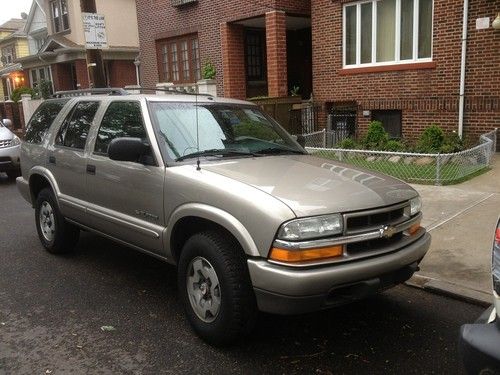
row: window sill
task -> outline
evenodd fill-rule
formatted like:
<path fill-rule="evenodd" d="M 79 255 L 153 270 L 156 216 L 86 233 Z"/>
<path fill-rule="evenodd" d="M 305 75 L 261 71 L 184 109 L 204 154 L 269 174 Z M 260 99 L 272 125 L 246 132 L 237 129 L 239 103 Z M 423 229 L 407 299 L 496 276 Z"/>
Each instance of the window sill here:
<path fill-rule="evenodd" d="M 344 68 L 339 71 L 339 75 L 347 75 L 362 74 L 383 72 L 398 71 L 412 70 L 429 69 L 436 69 L 437 63 L 432 61 L 430 62 L 423 62 L 409 63 L 388 65 L 372 66 L 366 67 Z"/>

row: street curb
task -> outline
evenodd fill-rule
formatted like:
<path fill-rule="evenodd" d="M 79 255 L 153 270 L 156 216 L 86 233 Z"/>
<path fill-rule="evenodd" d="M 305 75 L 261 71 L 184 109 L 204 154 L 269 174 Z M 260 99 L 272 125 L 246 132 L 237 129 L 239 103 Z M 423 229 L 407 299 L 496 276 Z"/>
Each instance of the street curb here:
<path fill-rule="evenodd" d="M 493 302 L 493 298 L 491 293 L 487 293 L 448 282 L 420 275 L 415 275 L 404 283 L 411 287 L 418 288 L 433 293 L 442 295 L 463 301 L 486 307 L 489 307 Z"/>

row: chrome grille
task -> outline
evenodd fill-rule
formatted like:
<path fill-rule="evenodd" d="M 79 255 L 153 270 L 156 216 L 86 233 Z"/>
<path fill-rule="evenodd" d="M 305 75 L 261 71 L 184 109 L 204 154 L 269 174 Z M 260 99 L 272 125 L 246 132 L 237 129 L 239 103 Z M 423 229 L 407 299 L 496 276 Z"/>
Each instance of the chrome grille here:
<path fill-rule="evenodd" d="M 8 139 L 10 140 L 0 140 L 0 148 L 10 147 L 12 143 L 12 139 Z"/>
<path fill-rule="evenodd" d="M 355 234 L 378 229 L 384 226 L 396 225 L 402 223 L 410 218 L 410 207 L 409 202 L 404 202 L 404 203 L 383 208 L 360 212 L 348 213 L 344 215 L 344 226 L 345 230 L 343 234 L 348 235 Z"/>

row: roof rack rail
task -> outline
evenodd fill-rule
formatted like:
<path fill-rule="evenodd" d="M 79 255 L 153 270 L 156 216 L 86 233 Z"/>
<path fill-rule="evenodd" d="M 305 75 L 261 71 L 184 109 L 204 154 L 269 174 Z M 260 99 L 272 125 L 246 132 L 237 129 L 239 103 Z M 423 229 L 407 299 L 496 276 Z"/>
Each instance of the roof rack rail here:
<path fill-rule="evenodd" d="M 205 93 L 200 93 L 189 91 L 185 89 L 181 89 L 173 87 L 174 88 L 130 88 L 129 90 L 132 92 L 137 92 L 137 91 L 141 93 L 146 92 L 162 92 L 170 94 L 179 95 L 189 95 L 198 96 L 213 97 L 213 95 Z"/>
<path fill-rule="evenodd" d="M 125 89 L 121 88 L 93 88 L 91 89 L 85 89 L 75 90 L 61 91 L 55 92 L 52 96 L 53 98 L 76 97 L 82 96 L 101 95 L 118 95 L 116 96 L 125 95 L 130 95 Z"/>

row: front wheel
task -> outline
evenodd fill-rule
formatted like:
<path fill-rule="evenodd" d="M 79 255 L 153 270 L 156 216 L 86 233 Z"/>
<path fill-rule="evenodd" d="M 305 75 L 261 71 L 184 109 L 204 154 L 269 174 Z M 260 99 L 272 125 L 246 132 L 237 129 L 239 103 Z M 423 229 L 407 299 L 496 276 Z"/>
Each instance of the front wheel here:
<path fill-rule="evenodd" d="M 196 333 L 204 340 L 215 345 L 222 345 L 230 343 L 251 331 L 255 322 L 257 311 L 255 299 L 248 272 L 245 255 L 236 240 L 229 235 L 215 231 L 206 231 L 194 235 L 185 243 L 179 260 L 178 281 L 179 293 L 183 302 L 188 319 Z"/>
<path fill-rule="evenodd" d="M 54 194 L 50 188 L 45 188 L 38 194 L 35 205 L 35 214 L 36 226 L 40 241 L 47 251 L 56 254 L 66 253 L 73 250 L 79 238 L 79 228 L 72 224 L 66 221 L 60 212 Z"/>

